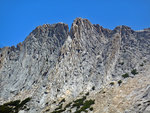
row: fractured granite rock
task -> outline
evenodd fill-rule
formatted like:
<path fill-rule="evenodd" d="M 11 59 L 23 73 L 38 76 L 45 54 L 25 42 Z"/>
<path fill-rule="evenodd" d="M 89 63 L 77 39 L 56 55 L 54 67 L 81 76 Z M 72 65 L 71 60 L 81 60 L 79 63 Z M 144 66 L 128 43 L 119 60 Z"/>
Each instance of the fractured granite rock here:
<path fill-rule="evenodd" d="M 122 80 L 125 84 L 128 80 L 128 78 L 123 78 L 122 75 L 128 73 L 130 79 L 134 79 L 137 75 L 131 74 L 132 70 L 136 69 L 141 76 L 146 76 L 141 74 L 148 71 L 145 69 L 150 69 L 150 29 L 146 29 L 139 31 L 133 31 L 130 27 L 122 25 L 117 27 L 113 30 L 106 29 L 99 25 L 98 24 L 94 25 L 90 23 L 88 19 L 76 18 L 71 27 L 70 32 L 67 24 L 62 23 L 52 24 L 53 25 L 46 24 L 39 26 L 31 32 L 24 42 L 18 44 L 17 47 L 5 47 L 0 49 L 0 104 L 13 100 L 21 99 L 22 100 L 28 97 L 32 97 L 31 101 L 28 105 L 30 109 L 29 111 L 20 111 L 23 112 L 27 112 L 34 113 L 41 112 L 47 107 L 52 110 L 56 108 L 55 102 L 65 98 L 68 102 L 73 99 L 78 97 L 82 93 L 94 91 L 96 93 L 100 91 L 107 86 L 110 87 L 109 85 L 111 81 L 115 81 Z M 131 110 L 137 112 L 145 112 L 149 111 L 149 103 L 143 103 L 149 101 L 145 96 L 142 105 L 138 106 L 139 104 L 136 99 L 134 100 L 135 104 L 133 107 L 129 107 L 120 112 L 127 112 L 127 110 Z M 149 95 L 150 90 L 146 89 L 139 95 Z M 138 90 L 134 92 L 138 94 Z M 146 85 L 150 84 L 148 81 Z M 150 74 L 146 75 L 150 77 Z M 118 84 L 116 87 L 120 87 Z"/>

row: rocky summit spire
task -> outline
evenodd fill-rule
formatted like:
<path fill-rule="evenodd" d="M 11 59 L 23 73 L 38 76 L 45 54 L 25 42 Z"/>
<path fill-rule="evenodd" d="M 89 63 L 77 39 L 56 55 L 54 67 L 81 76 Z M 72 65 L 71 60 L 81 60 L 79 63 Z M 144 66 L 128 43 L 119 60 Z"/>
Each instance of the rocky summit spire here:
<path fill-rule="evenodd" d="M 74 35 L 79 36 L 83 29 L 87 30 L 91 28 L 92 28 L 92 24 L 88 21 L 90 20 L 80 18 L 76 18 L 73 22 L 72 26 L 71 27 L 70 33 L 71 37 L 75 37 L 76 36 Z"/>

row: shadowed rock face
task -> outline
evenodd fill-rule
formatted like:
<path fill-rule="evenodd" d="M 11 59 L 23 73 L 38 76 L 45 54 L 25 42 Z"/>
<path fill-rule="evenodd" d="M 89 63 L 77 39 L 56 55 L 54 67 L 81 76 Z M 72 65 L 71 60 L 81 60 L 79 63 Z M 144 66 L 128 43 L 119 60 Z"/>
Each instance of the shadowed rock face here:
<path fill-rule="evenodd" d="M 10 100 L 22 99 L 22 100 L 28 97 L 32 97 L 32 101 L 28 105 L 30 109 L 28 112 L 34 113 L 41 112 L 48 106 L 51 110 L 55 108 L 55 104 L 52 102 L 65 98 L 68 102 L 72 99 L 78 97 L 81 93 L 92 92 L 97 93 L 105 87 L 109 88 L 110 81 L 116 81 L 121 80 L 127 83 L 128 79 L 124 79 L 121 75 L 128 73 L 130 77 L 132 77 L 133 81 L 136 75 L 135 75 L 130 72 L 135 69 L 140 73 L 141 78 L 149 75 L 144 74 L 150 66 L 150 30 L 148 29 L 137 31 L 132 30 L 131 28 L 123 25 L 117 27 L 113 30 L 106 29 L 99 25 L 98 24 L 94 25 L 90 23 L 87 19 L 78 18 L 74 20 L 74 21 L 69 32 L 68 24 L 60 23 L 51 25 L 47 24 L 38 27 L 30 33 L 24 42 L 18 44 L 17 47 L 6 47 L 0 49 L 0 102 L 2 103 L 6 102 Z M 137 99 L 142 97 L 137 97 L 136 99 L 132 100 L 135 106 L 131 105 L 123 110 L 129 112 L 137 110 L 143 112 L 148 110 L 149 105 L 143 104 L 142 108 L 136 104 Z M 146 101 L 150 100 L 150 96 L 146 96 Z M 147 95 L 149 94 L 149 89 L 146 89 Z M 134 92 L 136 93 L 136 87 L 130 95 Z M 146 87 L 146 84 L 142 87 L 140 87 L 141 89 Z M 116 88 L 120 88 L 119 84 Z M 150 84 L 150 82 L 147 82 L 147 85 Z M 93 92 L 93 86 L 95 90 Z"/>

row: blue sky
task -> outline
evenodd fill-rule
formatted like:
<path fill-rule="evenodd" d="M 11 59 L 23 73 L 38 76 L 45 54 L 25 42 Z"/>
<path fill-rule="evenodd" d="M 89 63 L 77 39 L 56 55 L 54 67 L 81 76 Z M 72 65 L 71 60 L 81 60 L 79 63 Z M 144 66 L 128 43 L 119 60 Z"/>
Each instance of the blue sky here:
<path fill-rule="evenodd" d="M 105 28 L 114 29 L 116 26 L 121 25 L 125 25 L 130 26 L 133 30 L 138 30 L 150 27 L 150 0 L 0 0 L 0 47 L 3 46 L 11 46 L 23 41 L 33 29 L 38 26 L 44 24 L 48 23 L 51 24 L 59 22 L 63 22 L 69 25 L 69 28 L 76 17 L 80 17 L 89 19 L 93 24 L 99 24 Z"/>

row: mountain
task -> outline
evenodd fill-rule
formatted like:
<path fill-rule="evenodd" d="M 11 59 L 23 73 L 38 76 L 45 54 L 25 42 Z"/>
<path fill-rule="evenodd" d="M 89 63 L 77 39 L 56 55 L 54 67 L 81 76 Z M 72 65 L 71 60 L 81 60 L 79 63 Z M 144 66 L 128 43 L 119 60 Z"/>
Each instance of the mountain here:
<path fill-rule="evenodd" d="M 7 112 L 32 113 L 78 113 L 82 112 L 97 113 L 150 113 L 150 28 L 138 31 L 134 31 L 130 27 L 122 25 L 123 26 L 117 26 L 114 30 L 106 29 L 99 25 L 91 24 L 88 19 L 76 18 L 73 23 L 70 30 L 66 24 L 62 23 L 52 24 L 46 24 L 39 26 L 31 32 L 24 42 L 18 44 L 17 47 L 5 47 L 0 49 L 0 111 L 4 113 L 7 109 Z"/>

